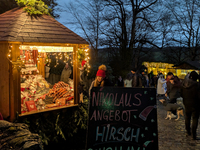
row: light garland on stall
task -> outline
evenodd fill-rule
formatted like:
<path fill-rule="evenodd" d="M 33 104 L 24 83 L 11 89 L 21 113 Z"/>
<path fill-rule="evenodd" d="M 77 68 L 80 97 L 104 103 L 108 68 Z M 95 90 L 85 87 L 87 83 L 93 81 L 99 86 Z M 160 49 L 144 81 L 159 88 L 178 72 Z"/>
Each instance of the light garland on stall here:
<path fill-rule="evenodd" d="M 86 62 L 84 65 L 85 70 L 87 73 L 87 77 L 90 71 L 90 67 L 91 69 L 89 62 L 90 59 L 89 54 L 89 48 L 78 48 L 78 61 L 81 65 L 81 63 L 84 59 Z"/>
<path fill-rule="evenodd" d="M 10 43 L 8 47 L 8 52 L 7 57 L 10 62 L 12 62 L 11 57 L 12 59 L 12 45 Z"/>
<path fill-rule="evenodd" d="M 74 52 L 69 54 L 68 52 L 72 52 L 73 48 L 74 47 L 60 47 L 42 46 L 31 46 L 21 45 L 21 50 L 38 50 L 38 53 L 37 62 L 40 63 L 40 58 L 42 57 L 42 53 L 46 52 L 46 56 L 45 62 L 49 67 L 52 62 L 52 58 L 51 55 L 53 55 L 55 56 L 56 64 L 53 66 L 56 67 L 59 65 L 59 61 L 61 61 L 61 60 L 65 63 L 69 62 L 72 65 L 70 66 L 74 66 L 74 62 L 80 65 L 83 60 L 87 61 L 86 62 L 84 65 L 85 70 L 87 73 L 87 75 L 90 71 L 90 67 L 91 68 L 89 63 L 90 59 L 89 54 L 89 49 L 90 48 L 86 47 L 85 48 L 79 47 L 76 52 L 78 56 L 78 60 L 77 63 L 75 58 L 75 60 L 73 60 Z M 11 56 L 11 50 L 9 50 L 8 57 L 9 59 Z M 80 58 L 80 53 L 78 52 L 81 52 L 81 56 Z M 25 57 L 24 55 L 23 59 Z M 24 64 L 24 61 L 23 62 Z"/>

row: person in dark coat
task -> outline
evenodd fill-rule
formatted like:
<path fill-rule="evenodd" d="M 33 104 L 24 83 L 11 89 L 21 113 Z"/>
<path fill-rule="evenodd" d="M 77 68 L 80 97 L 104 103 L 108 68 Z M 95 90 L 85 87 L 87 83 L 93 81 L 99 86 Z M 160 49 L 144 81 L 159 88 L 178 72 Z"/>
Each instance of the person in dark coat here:
<path fill-rule="evenodd" d="M 170 83 L 170 79 L 174 77 L 173 73 L 172 72 L 168 72 L 166 79 L 167 83 L 166 81 L 167 86 L 167 90 L 165 96 L 168 97 L 169 96 L 171 81 Z"/>
<path fill-rule="evenodd" d="M 199 112 L 199 108 L 200 104 L 199 95 L 200 91 L 199 90 L 199 86 L 197 81 L 198 77 L 198 74 L 194 71 L 192 71 L 189 76 L 189 78 L 185 78 L 182 83 L 181 90 L 181 95 L 183 98 L 183 103 L 185 107 L 185 128 L 187 132 L 187 136 L 190 135 L 191 135 L 191 128 L 192 130 L 192 136 L 195 141 L 196 139 L 196 131 L 198 126 Z M 192 126 L 190 126 L 191 120 L 192 117 Z"/>
<path fill-rule="evenodd" d="M 154 72 L 152 71 L 148 74 L 149 82 L 150 87 L 155 87 L 155 80 L 154 76 L 156 76 L 152 73 Z"/>
<path fill-rule="evenodd" d="M 124 87 L 124 81 L 122 77 L 120 75 L 117 81 L 117 87 Z"/>
<path fill-rule="evenodd" d="M 169 99 L 169 103 L 175 103 L 178 101 L 176 99 L 180 97 L 180 92 L 181 84 L 180 79 L 176 76 L 175 76 L 171 78 L 170 81 L 171 84 L 169 86 L 169 90 L 167 94 L 168 94 L 170 101 Z"/>
<path fill-rule="evenodd" d="M 142 85 L 142 81 L 141 76 L 135 68 L 133 68 L 131 69 L 132 77 L 132 87 L 140 87 L 141 89 Z"/>
<path fill-rule="evenodd" d="M 177 98 L 181 97 L 180 96 L 180 92 L 181 84 L 180 79 L 176 76 L 173 77 L 169 80 L 170 82 L 169 86 L 168 84 L 169 88 L 169 89 L 167 94 L 169 98 L 169 103 L 172 103 L 173 104 L 177 102 Z M 174 115 L 176 115 L 176 111 L 172 111 L 173 115 L 172 113 L 172 118 L 173 118 L 177 117 Z"/>

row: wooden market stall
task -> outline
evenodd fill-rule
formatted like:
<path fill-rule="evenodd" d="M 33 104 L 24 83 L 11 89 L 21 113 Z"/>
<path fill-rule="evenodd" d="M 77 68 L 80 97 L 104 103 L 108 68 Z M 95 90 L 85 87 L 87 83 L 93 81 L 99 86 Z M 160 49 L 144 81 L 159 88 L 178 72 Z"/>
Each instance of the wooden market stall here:
<path fill-rule="evenodd" d="M 88 42 L 70 30 L 50 16 L 44 15 L 31 17 L 21 8 L 15 8 L 0 15 L 0 74 L 1 72 L 0 81 L 0 112 L 4 118 L 8 118 L 12 121 L 18 112 L 20 116 L 26 115 L 70 107 L 75 106 L 79 103 L 78 85 L 79 79 L 79 73 L 78 52 L 79 48 L 88 49 L 89 45 Z M 57 98 L 64 98 L 61 96 L 55 95 L 55 92 L 61 93 L 62 92 L 57 90 L 60 85 L 66 93 L 70 95 L 71 99 L 70 103 L 62 103 L 62 101 L 58 101 L 60 105 L 57 105 Z M 70 77 L 70 83 L 62 81 L 60 81 L 60 77 L 66 65 L 68 62 L 68 68 L 71 68 Z M 54 103 L 44 103 L 45 97 L 53 97 Z M 31 101 L 35 103 L 27 103 Z M 48 77 L 45 75 L 50 74 Z M 49 108 L 45 105 L 48 104 Z"/>
<path fill-rule="evenodd" d="M 176 71 L 174 67 L 173 68 L 174 64 L 161 62 L 143 62 L 143 64 L 146 68 L 147 66 L 147 74 L 151 72 L 152 71 L 154 75 L 157 75 L 159 73 L 164 73 L 162 74 L 166 76 L 168 72 L 174 72 L 172 73 L 176 74 Z"/>
<path fill-rule="evenodd" d="M 187 74 L 193 71 L 196 71 L 198 74 L 200 70 L 200 61 L 195 61 L 187 60 L 189 61 L 185 61 L 178 64 L 176 64 L 173 66 L 176 70 L 177 75 L 180 79 L 184 79 Z"/>

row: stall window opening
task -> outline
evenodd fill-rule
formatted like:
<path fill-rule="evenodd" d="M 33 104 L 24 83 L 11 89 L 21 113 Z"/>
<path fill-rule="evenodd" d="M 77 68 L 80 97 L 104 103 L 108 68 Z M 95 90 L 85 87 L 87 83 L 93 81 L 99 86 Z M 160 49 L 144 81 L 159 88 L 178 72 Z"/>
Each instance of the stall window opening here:
<path fill-rule="evenodd" d="M 74 105 L 74 92 L 73 69 L 73 48 L 49 47 L 42 47 L 20 46 L 20 57 L 23 63 L 23 67 L 21 70 L 21 113 L 26 113 L 26 112 L 42 110 L 54 107 L 57 107 L 69 105 Z"/>

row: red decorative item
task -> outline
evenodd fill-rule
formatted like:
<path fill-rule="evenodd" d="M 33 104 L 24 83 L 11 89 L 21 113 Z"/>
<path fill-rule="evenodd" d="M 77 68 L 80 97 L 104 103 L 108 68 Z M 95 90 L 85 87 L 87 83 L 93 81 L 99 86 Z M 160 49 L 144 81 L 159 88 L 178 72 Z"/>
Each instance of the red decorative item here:
<path fill-rule="evenodd" d="M 85 64 L 86 62 L 84 59 L 81 64 L 82 68 Z"/>
<path fill-rule="evenodd" d="M 34 101 L 27 101 L 25 102 L 27 107 L 27 108 L 29 112 L 32 111 L 36 111 L 37 109 L 37 108 Z"/>

